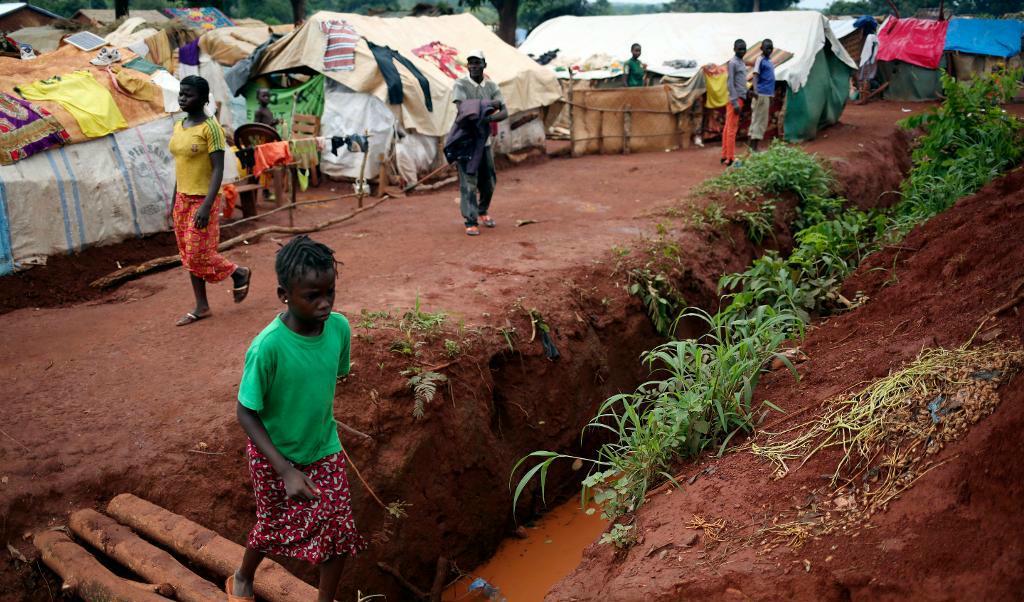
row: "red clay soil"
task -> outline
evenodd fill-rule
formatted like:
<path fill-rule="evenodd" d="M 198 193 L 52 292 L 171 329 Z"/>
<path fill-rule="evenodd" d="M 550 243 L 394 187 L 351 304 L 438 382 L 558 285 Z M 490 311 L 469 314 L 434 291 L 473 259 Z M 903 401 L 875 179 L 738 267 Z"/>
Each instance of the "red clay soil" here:
<path fill-rule="evenodd" d="M 494 211 L 500 226 L 475 239 L 463 235 L 454 188 L 387 202 L 341 226 L 317 234 L 343 261 L 337 306 L 354 324 L 353 374 L 338 387 L 337 419 L 374 437 L 371 443 L 341 433 L 353 461 L 383 500 L 411 502 L 408 518 L 387 528 L 389 538 L 346 565 L 341 598 L 349 600 L 356 589 L 406 600 L 407 594 L 375 565 L 384 560 L 427 590 L 441 553 L 466 570 L 487 558 L 514 527 L 508 481 L 511 466 L 527 452 L 543 448 L 580 452 L 579 433 L 602 399 L 633 387 L 645 376 L 635 358 L 657 340 L 639 302 L 624 293 L 625 267 L 641 259 L 661 222 L 680 250 L 673 274 L 690 304 L 712 304 L 718 275 L 744 267 L 757 251 L 734 225 L 728 237 L 689 229 L 679 203 L 694 185 L 720 171 L 717 147 L 694 151 L 564 159 L 502 171 Z M 117 493 L 132 492 L 242 543 L 255 510 L 243 455 L 244 437 L 234 418 L 235 395 L 244 353 L 250 341 L 279 310 L 273 272 L 274 240 L 268 239 L 227 252 L 229 259 L 254 267 L 254 288 L 245 304 L 233 306 L 226 286 L 212 286 L 213 317 L 182 329 L 172 322 L 190 308 L 191 293 L 181 268 L 147 276 L 86 303 L 57 308 L 23 307 L 0 316 L 0 328 L 9 344 L 0 348 L 0 458 L 0 537 L 34 558 L 24 533 L 66 521 L 67 512 L 84 507 L 100 508 Z M 896 155 L 906 139 L 894 135 L 893 121 L 904 116 L 898 103 L 849 108 L 843 122 L 806 147 L 828 156 L 844 157 L 876 183 L 875 197 L 899 178 L 899 162 L 867 156 L 857 143 L 883 144 Z M 39 569 L 11 562 L 0 569 L 0 599 L 48 600 Z M 412 367 L 439 370 L 451 379 L 418 422 L 412 418 L 413 399 L 402 371 Z M 418 299 L 425 311 L 445 311 L 450 316 L 442 333 L 412 334 L 413 356 L 391 351 L 394 342 L 409 339 L 399 328 L 399 319 Z M 369 535 L 380 534 L 384 515 L 352 472 L 356 524 Z M 557 362 L 545 360 L 525 310 L 540 311 L 563 357 Z M 311 223 L 352 209 L 351 201 L 300 210 L 297 223 Z M 360 310 L 390 310 L 392 319 L 362 320 Z M 46 286 L 70 289 L 92 279 L 93 274 L 62 285 L 55 279 Z M 454 359 L 445 354 L 444 339 L 456 341 L 462 349 Z M 44 283 L 47 268 L 36 268 L 23 278 Z M 622 262 L 610 249 L 614 244 L 633 250 Z M 313 576 L 309 568 L 289 563 L 303 577 Z M 540 221 L 517 229 L 516 219 Z M 562 472 L 549 478 L 572 485 Z"/>
<path fill-rule="evenodd" d="M 1004 600 L 1019 599 L 1024 583 L 1024 515 L 1019 511 L 1024 487 L 1024 374 L 1002 387 L 1001 402 L 994 414 L 972 427 L 963 439 L 948 444 L 935 462 L 949 462 L 933 470 L 862 529 L 813 539 L 798 551 L 783 546 L 768 554 L 733 541 L 708 552 L 704 538 L 686 526 L 695 513 L 710 521 L 724 519 L 744 534 L 770 522 L 770 516 L 801 506 L 834 470 L 837 454 L 822 454 L 780 480 L 772 480 L 773 468 L 744 451 L 690 465 L 683 472 L 682 482 L 709 466 L 716 470 L 677 491 L 656 494 L 637 514 L 636 529 L 642 541 L 624 553 L 597 543 L 589 547 L 579 568 L 550 591 L 547 600 L 668 600 L 691 599 L 754 600 Z M 1024 248 L 1018 242 L 1024 227 L 1024 170 L 1020 168 L 912 232 L 898 247 L 888 248 L 870 257 L 845 285 L 847 296 L 861 290 L 871 298 L 865 306 L 816 325 L 801 346 L 810 359 L 799 366 L 799 383 L 784 370 L 770 374 L 755 392 L 755 399 L 769 399 L 793 415 L 777 423 L 781 426 L 809 421 L 822 401 L 884 375 L 913 359 L 922 347 L 958 347 L 970 338 L 988 313 L 1006 302 L 1024 276 Z M 1021 344 L 1024 333 L 1019 306 L 986 323 L 978 338 Z"/>

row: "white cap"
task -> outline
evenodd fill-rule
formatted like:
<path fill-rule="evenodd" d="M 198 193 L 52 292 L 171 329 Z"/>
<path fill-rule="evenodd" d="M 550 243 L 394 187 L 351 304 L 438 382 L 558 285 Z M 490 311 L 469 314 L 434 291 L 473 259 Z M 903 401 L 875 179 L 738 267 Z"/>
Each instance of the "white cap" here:
<path fill-rule="evenodd" d="M 467 61 L 472 58 L 478 58 L 483 61 L 487 60 L 486 59 L 483 50 L 473 50 L 469 52 L 466 56 Z"/>

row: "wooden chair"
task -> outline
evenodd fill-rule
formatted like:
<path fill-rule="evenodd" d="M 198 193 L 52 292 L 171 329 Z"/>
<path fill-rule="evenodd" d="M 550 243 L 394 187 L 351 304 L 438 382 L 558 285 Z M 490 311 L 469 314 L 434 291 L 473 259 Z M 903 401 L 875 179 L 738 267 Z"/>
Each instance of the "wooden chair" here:
<path fill-rule="evenodd" d="M 251 148 L 270 142 L 277 142 L 281 140 L 280 136 L 275 128 L 261 123 L 250 123 L 239 126 L 234 133 L 236 146 L 240 149 Z M 267 188 L 260 184 L 260 178 L 251 175 L 236 185 L 240 197 L 240 201 L 243 217 L 249 217 L 257 214 L 256 205 L 259 198 Z M 274 184 L 275 200 L 279 206 L 284 201 L 284 187 L 280 184 L 287 180 L 278 170 L 273 170 L 272 176 Z"/>
<path fill-rule="evenodd" d="M 301 114 L 293 114 L 291 133 L 291 139 L 316 137 L 320 135 L 321 123 L 320 117 L 315 115 Z M 319 167 L 311 169 L 311 184 L 315 187 L 319 187 Z"/>

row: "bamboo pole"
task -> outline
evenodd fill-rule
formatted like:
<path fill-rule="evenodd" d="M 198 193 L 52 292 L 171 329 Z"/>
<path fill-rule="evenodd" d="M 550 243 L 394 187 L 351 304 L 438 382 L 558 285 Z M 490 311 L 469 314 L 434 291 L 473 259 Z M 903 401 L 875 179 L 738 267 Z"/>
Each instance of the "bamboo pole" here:
<path fill-rule="evenodd" d="M 96 549 L 118 562 L 151 584 L 169 584 L 174 588 L 175 598 L 181 602 L 207 602 L 224 597 L 221 589 L 197 575 L 177 561 L 172 555 L 140 538 L 127 527 L 92 509 L 84 509 L 72 513 L 69 520 L 69 526 L 76 535 Z"/>
<path fill-rule="evenodd" d="M 180 554 L 192 562 L 224 579 L 233 573 L 241 564 L 244 548 L 189 520 L 131 494 L 119 494 L 107 505 L 107 514 L 156 542 Z M 254 582 L 256 596 L 268 602 L 307 602 L 317 598 L 317 590 L 288 572 L 280 564 L 265 558 L 259 565 Z"/>

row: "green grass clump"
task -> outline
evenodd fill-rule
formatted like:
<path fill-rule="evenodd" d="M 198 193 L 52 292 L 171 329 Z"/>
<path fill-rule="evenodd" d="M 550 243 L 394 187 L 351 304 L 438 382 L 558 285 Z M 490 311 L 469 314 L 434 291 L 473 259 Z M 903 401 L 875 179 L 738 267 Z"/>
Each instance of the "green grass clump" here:
<path fill-rule="evenodd" d="M 793 192 L 802 200 L 815 195 L 827 195 L 835 180 L 830 172 L 816 156 L 809 154 L 797 147 L 788 145 L 776 139 L 765 151 L 744 157 L 740 165 L 706 181 L 696 189 L 697 195 L 718 192 L 732 192 L 742 200 L 751 200 L 759 196 L 767 196 Z"/>

